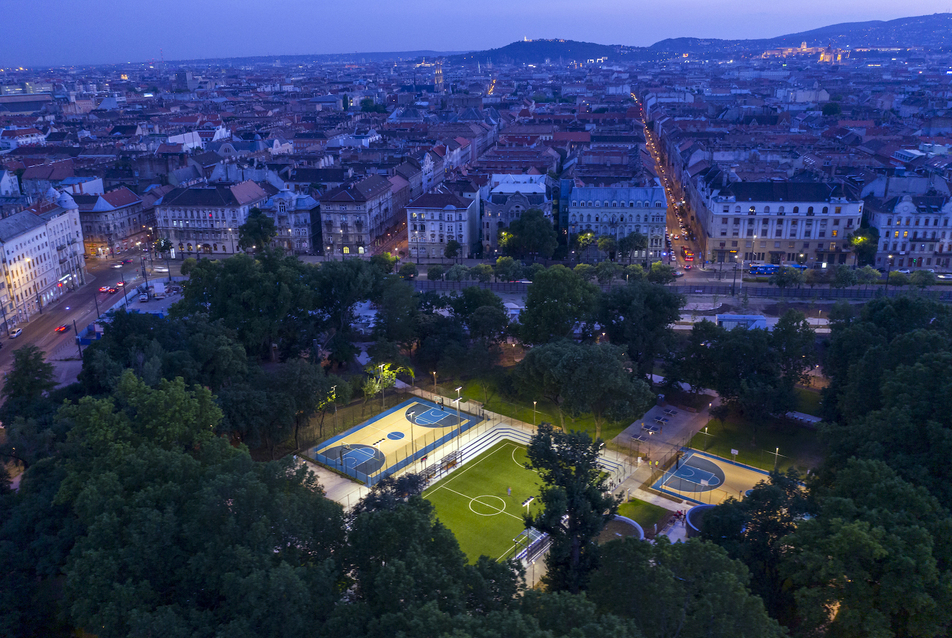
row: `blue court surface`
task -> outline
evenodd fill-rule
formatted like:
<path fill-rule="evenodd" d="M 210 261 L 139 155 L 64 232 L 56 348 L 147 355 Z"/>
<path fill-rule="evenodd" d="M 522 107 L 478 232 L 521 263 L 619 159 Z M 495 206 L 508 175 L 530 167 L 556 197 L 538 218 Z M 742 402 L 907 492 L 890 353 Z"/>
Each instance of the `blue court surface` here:
<path fill-rule="evenodd" d="M 420 459 L 482 421 L 481 417 L 461 411 L 457 413 L 454 403 L 449 399 L 442 405 L 419 398 L 412 398 L 309 450 L 307 456 L 372 485 L 382 478 Z"/>
<path fill-rule="evenodd" d="M 668 469 L 651 487 L 655 490 L 697 503 L 719 503 L 731 497 L 742 498 L 745 492 L 770 476 L 766 472 L 693 449 L 684 449 L 679 460 Z"/>

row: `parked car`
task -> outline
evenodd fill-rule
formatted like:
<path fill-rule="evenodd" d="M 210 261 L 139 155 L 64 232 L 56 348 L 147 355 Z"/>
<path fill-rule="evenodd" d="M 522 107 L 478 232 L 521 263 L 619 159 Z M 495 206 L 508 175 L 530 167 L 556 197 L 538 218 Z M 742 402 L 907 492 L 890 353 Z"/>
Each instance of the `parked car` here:
<path fill-rule="evenodd" d="M 142 293 L 144 294 L 140 294 L 139 298 L 139 302 L 148 302 L 149 298 L 148 294 Z"/>
<path fill-rule="evenodd" d="M 68 326 L 64 325 L 60 325 L 53 330 L 58 333 L 66 332 L 69 328 Z"/>
<path fill-rule="evenodd" d="M 19 337 L 22 333 L 22 329 L 20 328 L 16 328 L 12 330 L 11 330 L 9 334 L 9 335 L 11 339 Z"/>

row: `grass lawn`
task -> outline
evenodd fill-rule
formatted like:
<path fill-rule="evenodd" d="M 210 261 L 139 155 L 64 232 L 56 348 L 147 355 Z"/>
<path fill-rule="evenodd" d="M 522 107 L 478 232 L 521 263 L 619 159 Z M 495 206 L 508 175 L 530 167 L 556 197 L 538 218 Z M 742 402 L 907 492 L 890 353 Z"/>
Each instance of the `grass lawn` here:
<path fill-rule="evenodd" d="M 499 392 L 493 386 L 493 382 L 479 379 L 473 379 L 463 382 L 462 396 L 467 400 L 474 400 L 484 404 L 485 409 L 531 424 L 538 424 L 544 421 L 557 426 L 561 423 L 558 410 L 554 404 L 544 400 L 539 400 L 534 411 L 532 402 L 511 401 L 500 396 Z M 575 430 L 587 432 L 594 438 L 596 432 L 595 419 L 589 414 L 574 419 L 566 413 L 563 417 L 566 430 L 571 431 Z M 602 421 L 601 426 L 601 438 L 606 441 L 612 439 L 627 427 L 637 417 L 633 414 L 631 420 L 619 422 Z M 438 385 L 438 390 L 445 396 L 455 396 L 455 389 L 459 384 Z M 426 390 L 431 390 L 433 386 L 423 386 Z M 488 386 L 488 392 L 483 391 Z"/>
<path fill-rule="evenodd" d="M 690 440 L 689 446 L 728 459 L 733 459 L 732 449 L 738 450 L 737 461 L 767 471 L 773 470 L 776 459 L 778 469 L 782 471 L 795 466 L 803 475 L 809 469 L 817 467 L 826 454 L 816 431 L 790 424 L 762 425 L 755 429 L 747 422 L 732 416 L 723 422 L 715 418 L 708 422 L 706 436 L 704 428 Z M 779 447 L 779 458 L 774 456 Z"/>
<path fill-rule="evenodd" d="M 668 514 L 669 510 L 633 497 L 630 501 L 622 503 L 619 507 L 618 514 L 619 514 L 637 522 L 646 532 L 653 531 L 653 527 L 655 523 L 659 523 L 663 517 Z"/>
<path fill-rule="evenodd" d="M 526 469 L 527 455 L 525 447 L 509 441 L 502 441 L 475 459 L 468 462 L 426 490 L 423 496 L 434 505 L 438 517 L 454 534 L 470 562 L 475 562 L 481 554 L 497 560 L 512 553 L 514 539 L 524 530 L 523 518 L 526 508 L 521 505 L 529 496 L 538 496 L 540 480 L 536 472 Z M 540 505 L 535 502 L 529 505 L 530 513 L 538 513 Z"/>
<path fill-rule="evenodd" d="M 821 397 L 820 393 L 806 388 L 797 387 L 795 390 L 798 400 L 796 410 L 808 414 L 815 416 L 820 416 L 821 404 Z"/>

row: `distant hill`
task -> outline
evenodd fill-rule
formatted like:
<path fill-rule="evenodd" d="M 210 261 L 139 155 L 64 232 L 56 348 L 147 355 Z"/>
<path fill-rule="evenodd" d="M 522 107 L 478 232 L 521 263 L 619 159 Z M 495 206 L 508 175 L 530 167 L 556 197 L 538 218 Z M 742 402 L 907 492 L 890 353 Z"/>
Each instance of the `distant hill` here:
<path fill-rule="evenodd" d="M 717 54 L 758 53 L 768 49 L 799 46 L 805 41 L 809 47 L 831 45 L 838 48 L 884 47 L 918 47 L 935 48 L 952 47 L 952 13 L 946 13 L 896 19 L 889 21 L 873 21 L 835 24 L 803 32 L 762 39 L 736 40 L 685 37 L 662 40 L 648 47 L 609 45 L 560 39 L 519 41 L 499 48 L 447 56 L 446 61 L 451 64 L 494 63 L 539 64 L 561 60 L 566 63 L 573 61 L 583 62 L 591 59 L 606 58 L 610 61 L 628 61 L 654 59 L 673 54 Z"/>
<path fill-rule="evenodd" d="M 835 24 L 811 30 L 772 38 L 745 40 L 729 40 L 686 38 L 665 39 L 647 48 L 652 51 L 676 53 L 714 51 L 756 51 L 768 49 L 799 46 L 805 42 L 810 47 L 831 45 L 838 48 L 886 47 L 918 47 L 935 48 L 952 47 L 952 13 L 944 13 L 895 19 L 890 21 L 873 21 Z"/>

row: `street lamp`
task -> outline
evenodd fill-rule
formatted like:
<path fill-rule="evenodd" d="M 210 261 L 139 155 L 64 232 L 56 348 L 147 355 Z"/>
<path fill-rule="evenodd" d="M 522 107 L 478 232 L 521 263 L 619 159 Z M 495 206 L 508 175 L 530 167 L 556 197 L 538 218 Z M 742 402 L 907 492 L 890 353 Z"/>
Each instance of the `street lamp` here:
<path fill-rule="evenodd" d="M 536 424 L 536 409 L 537 401 L 534 400 L 533 403 L 533 414 L 534 412 L 533 426 L 537 425 Z"/>
<path fill-rule="evenodd" d="M 377 367 L 380 371 L 378 377 L 380 381 L 381 389 L 381 408 L 384 409 L 384 397 L 385 389 L 383 383 L 383 379 L 382 375 L 384 366 L 386 364 L 381 364 Z"/>
<path fill-rule="evenodd" d="M 435 371 L 431 372 L 431 373 L 433 377 L 433 390 L 434 396 L 436 393 L 437 373 Z"/>
<path fill-rule="evenodd" d="M 888 285 L 890 272 L 893 259 L 893 255 L 891 253 L 888 257 L 887 264 L 886 281 L 885 285 L 884 296 L 888 297 Z"/>

